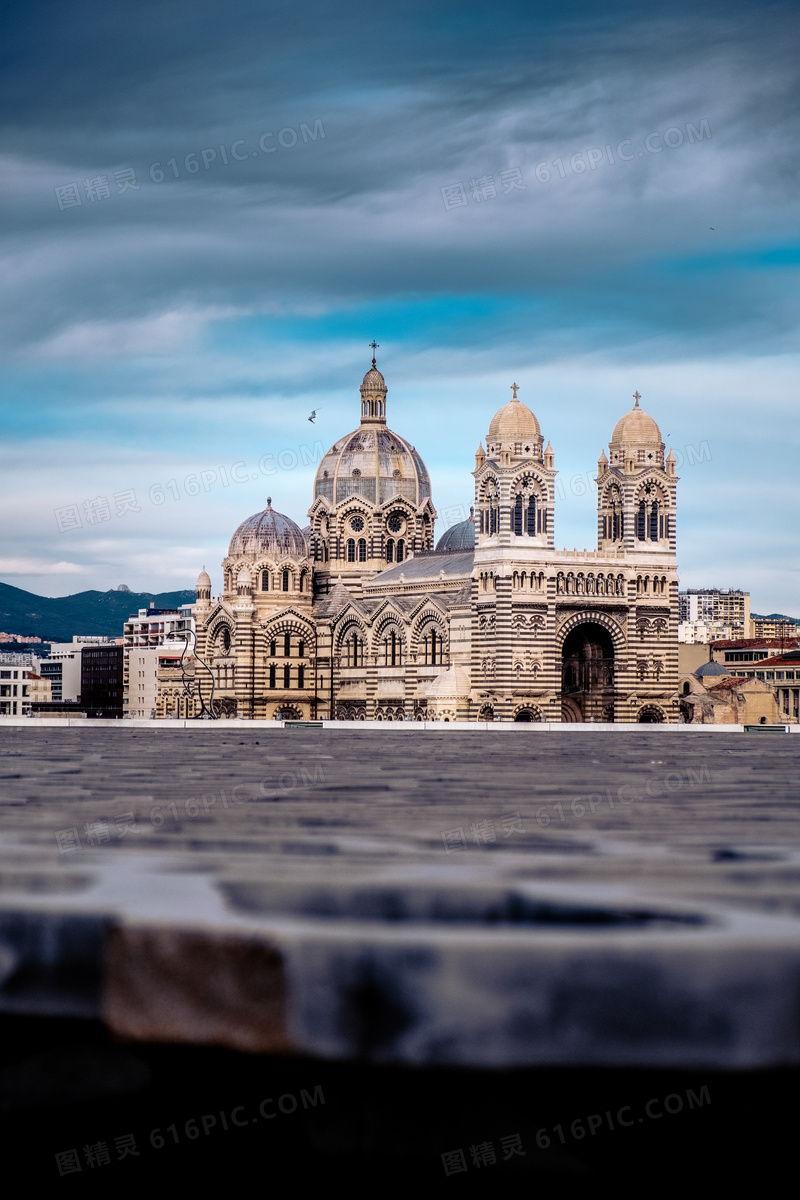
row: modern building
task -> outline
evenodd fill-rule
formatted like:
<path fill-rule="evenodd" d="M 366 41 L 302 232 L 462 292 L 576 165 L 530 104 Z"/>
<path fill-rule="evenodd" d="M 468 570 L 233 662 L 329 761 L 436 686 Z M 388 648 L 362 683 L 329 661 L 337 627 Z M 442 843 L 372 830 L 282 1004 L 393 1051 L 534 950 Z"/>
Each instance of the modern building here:
<path fill-rule="evenodd" d="M 25 716 L 30 714 L 32 702 L 49 699 L 49 685 L 42 679 L 37 670 L 38 660 L 35 655 L 23 653 L 0 653 L 0 716 Z"/>
<path fill-rule="evenodd" d="M 777 639 L 787 643 L 792 643 L 797 639 L 799 630 L 797 622 L 789 618 L 774 615 L 769 617 L 753 616 L 751 620 L 751 631 L 750 636 L 754 638 L 768 638 Z"/>
<path fill-rule="evenodd" d="M 679 622 L 678 629 L 678 641 L 685 645 L 705 644 L 724 639 L 731 639 L 733 635 L 732 627 L 719 622 L 700 620 L 692 622 L 687 620 Z"/>
<path fill-rule="evenodd" d="M 124 690 L 123 709 L 126 716 L 139 719 L 154 717 L 158 709 L 158 676 L 160 652 L 168 650 L 176 652 L 179 658 L 183 650 L 191 650 L 191 637 L 187 648 L 187 636 L 194 628 L 191 603 L 175 609 L 157 609 L 153 602 L 148 609 L 141 609 L 125 623 L 123 635 L 124 659 L 123 686 Z M 166 658 L 171 659 L 173 654 L 166 654 Z"/>
<path fill-rule="evenodd" d="M 257 719 L 322 717 L 389 720 L 574 721 L 678 721 L 678 582 L 676 558 L 676 458 L 666 451 L 658 426 L 636 403 L 614 427 L 608 449 L 598 459 L 596 547 L 584 550 L 555 548 L 555 455 L 533 412 L 520 401 L 514 383 L 511 400 L 496 411 L 474 459 L 474 515 L 434 544 L 435 511 L 427 469 L 415 445 L 386 426 L 386 383 L 374 360 L 360 387 L 360 425 L 332 445 L 318 466 L 307 530 L 268 505 L 238 526 L 223 563 L 223 592 L 212 599 L 210 578 L 204 569 L 197 581 L 195 695 L 222 714 Z"/>
<path fill-rule="evenodd" d="M 679 594 L 679 622 L 720 624 L 731 627 L 733 637 L 751 637 L 750 624 L 750 593 L 735 589 L 706 588 L 708 589 L 690 589 Z"/>
<path fill-rule="evenodd" d="M 797 649 L 799 642 L 772 638 L 747 638 L 715 641 L 710 647 L 710 653 L 712 660 L 726 665 L 759 662 L 783 651 Z"/>
<path fill-rule="evenodd" d="M 113 639 L 98 635 L 75 635 L 69 643 L 52 643 L 48 657 L 39 660 L 39 673 L 50 682 L 52 703 L 65 702 L 78 703 L 81 698 L 81 659 L 83 650 L 88 646 L 114 645 Z"/>
<path fill-rule="evenodd" d="M 89 717 L 123 718 L 123 681 L 124 647 L 116 644 L 83 646 L 81 656 L 81 685 L 80 704 Z"/>

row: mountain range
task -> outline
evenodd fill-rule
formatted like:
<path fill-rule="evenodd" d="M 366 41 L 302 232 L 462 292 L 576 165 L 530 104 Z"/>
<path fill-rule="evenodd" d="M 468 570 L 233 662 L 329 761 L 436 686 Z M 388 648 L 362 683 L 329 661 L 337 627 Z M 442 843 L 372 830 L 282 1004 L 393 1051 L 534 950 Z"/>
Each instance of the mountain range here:
<path fill-rule="evenodd" d="M 70 642 L 74 635 L 84 634 L 117 637 L 122 635 L 124 622 L 141 608 L 149 608 L 152 602 L 156 608 L 176 608 L 185 603 L 194 603 L 196 596 L 194 588 L 155 594 L 118 589 L 105 592 L 91 590 L 64 597 L 50 598 L 40 596 L 0 582 L 0 631 L 27 636 L 39 636 L 46 642 Z"/>

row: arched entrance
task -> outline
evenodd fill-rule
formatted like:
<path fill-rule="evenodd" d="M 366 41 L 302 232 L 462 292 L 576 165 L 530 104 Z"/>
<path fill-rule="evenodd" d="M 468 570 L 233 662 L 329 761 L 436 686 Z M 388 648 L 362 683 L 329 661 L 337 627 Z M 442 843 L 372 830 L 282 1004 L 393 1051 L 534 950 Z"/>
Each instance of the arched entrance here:
<path fill-rule="evenodd" d="M 647 705 L 640 710 L 637 717 L 638 723 L 664 723 L 665 719 L 662 709 L 656 705 Z"/>
<path fill-rule="evenodd" d="M 614 647 L 610 633 L 601 625 L 586 621 L 567 633 L 562 650 L 562 720 L 569 722 L 614 721 Z"/>

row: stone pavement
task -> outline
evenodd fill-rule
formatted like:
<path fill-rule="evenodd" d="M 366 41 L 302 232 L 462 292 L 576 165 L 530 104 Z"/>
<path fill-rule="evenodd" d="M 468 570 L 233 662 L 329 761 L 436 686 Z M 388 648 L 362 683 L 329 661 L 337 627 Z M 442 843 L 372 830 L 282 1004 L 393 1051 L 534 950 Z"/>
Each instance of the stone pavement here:
<path fill-rule="evenodd" d="M 404 731 L 202 726 L 190 730 L 79 728 L 21 726 L 0 728 L 0 1013 L 100 1018 L 114 1034 L 130 1039 L 378 1063 L 488 1067 L 580 1064 L 661 1067 L 767 1067 L 800 1062 L 800 818 L 797 783 L 800 737 L 672 729 L 543 731 L 525 725 L 507 733 L 428 731 L 412 745 Z"/>

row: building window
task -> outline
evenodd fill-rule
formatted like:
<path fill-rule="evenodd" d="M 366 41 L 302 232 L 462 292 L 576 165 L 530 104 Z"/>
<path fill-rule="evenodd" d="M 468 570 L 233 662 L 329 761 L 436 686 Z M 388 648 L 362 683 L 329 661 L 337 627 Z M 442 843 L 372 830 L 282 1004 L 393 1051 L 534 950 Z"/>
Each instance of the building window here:
<path fill-rule="evenodd" d="M 284 569 L 282 576 L 282 589 L 285 593 L 289 591 L 289 573 L 288 569 Z"/>
<path fill-rule="evenodd" d="M 283 683 L 284 689 L 289 689 L 290 685 L 291 669 L 288 664 L 284 666 L 283 675 Z"/>
<path fill-rule="evenodd" d="M 659 537 L 659 505 L 656 500 L 652 506 L 649 516 L 649 536 L 651 541 L 658 541 Z"/>
<path fill-rule="evenodd" d="M 513 519 L 514 535 L 521 536 L 523 531 L 523 498 L 521 494 L 517 494 L 515 501 Z"/>
<path fill-rule="evenodd" d="M 355 541 L 352 537 L 347 540 L 347 562 L 356 562 L 356 546 Z"/>
<path fill-rule="evenodd" d="M 269 572 L 266 570 L 262 572 L 261 583 L 261 591 L 269 591 Z"/>
<path fill-rule="evenodd" d="M 528 503 L 526 517 L 526 533 L 530 536 L 535 536 L 537 531 L 537 508 L 536 497 L 530 496 Z"/>
<path fill-rule="evenodd" d="M 291 635 L 288 631 L 284 636 L 284 648 L 283 652 L 285 657 L 291 657 Z"/>
<path fill-rule="evenodd" d="M 396 549 L 397 553 L 396 556 L 396 560 L 399 564 L 404 561 L 405 553 L 405 545 L 403 539 L 398 539 Z"/>
<path fill-rule="evenodd" d="M 304 655 L 304 641 L 300 640 L 298 644 L 298 656 L 302 658 Z"/>
<path fill-rule="evenodd" d="M 386 561 L 390 563 L 394 561 L 394 554 L 395 544 L 393 539 L 388 539 L 386 546 Z"/>
<path fill-rule="evenodd" d="M 358 540 L 358 562 L 366 562 L 367 558 L 367 546 L 366 541 L 363 537 Z"/>
<path fill-rule="evenodd" d="M 645 501 L 643 499 L 639 504 L 637 515 L 637 524 L 636 529 L 637 539 L 642 541 L 646 540 L 646 518 L 647 518 Z"/>
<path fill-rule="evenodd" d="M 304 680 L 304 675 L 305 669 L 303 665 L 298 666 L 298 689 L 303 689 L 305 685 Z"/>
<path fill-rule="evenodd" d="M 276 657 L 276 642 L 274 639 L 270 641 L 269 648 L 269 653 L 271 657 Z"/>

